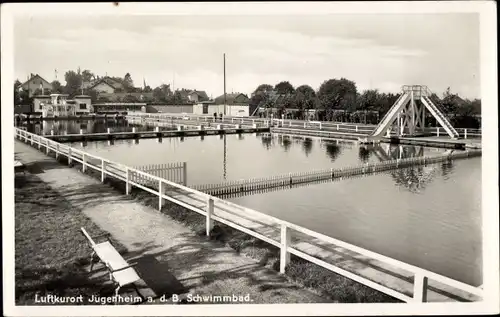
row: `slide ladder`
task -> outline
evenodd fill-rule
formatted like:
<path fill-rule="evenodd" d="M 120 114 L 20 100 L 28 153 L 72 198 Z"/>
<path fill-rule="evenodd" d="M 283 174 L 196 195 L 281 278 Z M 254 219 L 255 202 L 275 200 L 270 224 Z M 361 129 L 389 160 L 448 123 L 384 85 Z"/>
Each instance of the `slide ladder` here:
<path fill-rule="evenodd" d="M 427 96 L 422 96 L 422 101 L 426 107 L 436 119 L 439 123 L 446 131 L 449 135 L 450 137 L 455 138 L 459 138 L 459 133 L 455 130 L 451 124 L 443 114 L 434 104 L 431 99 Z"/>
<path fill-rule="evenodd" d="M 392 124 L 396 118 L 398 113 L 399 113 L 404 105 L 408 102 L 411 97 L 409 93 L 406 92 L 400 95 L 400 96 L 391 108 L 386 114 L 375 130 L 370 137 L 379 137 L 383 135 Z"/>

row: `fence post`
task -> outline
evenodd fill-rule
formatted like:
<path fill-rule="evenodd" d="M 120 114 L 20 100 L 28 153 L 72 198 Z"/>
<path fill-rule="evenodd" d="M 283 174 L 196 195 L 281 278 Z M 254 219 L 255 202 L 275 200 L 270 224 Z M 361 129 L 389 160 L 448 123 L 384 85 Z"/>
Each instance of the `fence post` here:
<path fill-rule="evenodd" d="M 416 273 L 414 277 L 414 283 L 413 298 L 415 302 L 420 302 L 418 303 L 427 302 L 427 293 L 428 279 L 426 276 L 419 274 L 421 273 Z"/>
<path fill-rule="evenodd" d="M 80 135 L 83 135 L 83 129 L 80 129 Z"/>
<path fill-rule="evenodd" d="M 283 274 L 285 273 L 285 269 L 288 264 L 289 264 L 290 260 L 290 254 L 287 250 L 289 245 L 290 245 L 291 240 L 291 236 L 290 231 L 285 224 L 281 223 L 281 239 L 280 260 L 280 273 Z"/>
<path fill-rule="evenodd" d="M 164 191 L 163 184 L 162 180 L 159 180 L 159 194 L 158 192 L 159 201 L 158 210 L 162 211 L 161 210 L 164 204 L 165 200 L 163 198 L 163 193 Z"/>
<path fill-rule="evenodd" d="M 439 137 L 440 133 L 440 127 L 437 127 L 437 137 Z"/>
<path fill-rule="evenodd" d="M 107 133 L 110 134 L 111 132 L 111 128 L 108 127 L 107 129 Z"/>
<path fill-rule="evenodd" d="M 210 237 L 210 233 L 214 226 L 214 223 L 212 219 L 212 216 L 214 208 L 214 201 L 212 197 L 209 197 L 207 204 L 206 223 L 206 235 Z"/>
<path fill-rule="evenodd" d="M 358 126 L 356 124 L 355 129 L 355 131 L 358 132 Z"/>
<path fill-rule="evenodd" d="M 48 155 L 50 151 L 49 146 L 49 141 L 47 138 L 46 143 L 46 154 Z"/>
<path fill-rule="evenodd" d="M 105 164 L 106 164 L 104 160 L 105 159 L 101 159 L 101 182 L 104 183 L 105 177 Z"/>
<path fill-rule="evenodd" d="M 56 145 L 56 150 L 55 155 L 56 161 L 59 157 L 59 148 L 60 144 L 58 142 Z"/>
<path fill-rule="evenodd" d="M 336 129 L 338 132 L 339 128 L 339 124 L 336 125 Z"/>
<path fill-rule="evenodd" d="M 68 165 L 71 165 L 72 161 L 72 148 L 70 147 L 68 147 Z"/>
<path fill-rule="evenodd" d="M 187 162 L 183 162 L 183 185 L 186 186 L 187 186 Z"/>
<path fill-rule="evenodd" d="M 126 169 L 126 195 L 129 195 L 131 190 L 130 177 L 130 171 L 128 167 Z"/>
<path fill-rule="evenodd" d="M 467 139 L 467 129 L 464 129 L 464 138 Z"/>
<path fill-rule="evenodd" d="M 86 170 L 86 154 L 84 153 L 82 153 L 82 172 L 85 172 Z"/>

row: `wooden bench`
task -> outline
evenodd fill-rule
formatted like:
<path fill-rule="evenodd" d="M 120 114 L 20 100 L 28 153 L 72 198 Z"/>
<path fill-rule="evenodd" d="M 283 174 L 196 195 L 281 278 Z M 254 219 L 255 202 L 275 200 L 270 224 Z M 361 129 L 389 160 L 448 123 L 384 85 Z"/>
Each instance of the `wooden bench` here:
<path fill-rule="evenodd" d="M 98 255 L 99 260 L 108 268 L 110 281 L 117 285 L 115 291 L 115 295 L 117 295 L 121 287 L 132 284 L 134 287 L 138 295 L 142 297 L 134 283 L 141 279 L 134 268 L 135 264 L 129 264 L 118 252 L 109 239 L 109 234 L 104 234 L 99 236 L 91 237 L 84 228 L 80 228 L 83 235 L 84 235 L 93 251 L 90 260 L 91 264 L 90 269 L 92 272 L 94 255 Z M 105 236 L 107 238 L 104 242 L 97 243 L 94 241 Z"/>

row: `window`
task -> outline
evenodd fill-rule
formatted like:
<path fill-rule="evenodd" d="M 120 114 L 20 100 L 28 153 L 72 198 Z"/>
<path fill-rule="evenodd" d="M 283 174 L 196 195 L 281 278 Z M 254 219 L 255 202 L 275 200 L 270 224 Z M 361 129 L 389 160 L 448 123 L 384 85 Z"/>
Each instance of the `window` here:
<path fill-rule="evenodd" d="M 208 114 L 208 105 L 204 104 L 203 107 L 203 114 Z"/>
<path fill-rule="evenodd" d="M 80 102 L 79 107 L 80 110 L 87 109 L 87 107 L 86 103 L 81 103 Z"/>

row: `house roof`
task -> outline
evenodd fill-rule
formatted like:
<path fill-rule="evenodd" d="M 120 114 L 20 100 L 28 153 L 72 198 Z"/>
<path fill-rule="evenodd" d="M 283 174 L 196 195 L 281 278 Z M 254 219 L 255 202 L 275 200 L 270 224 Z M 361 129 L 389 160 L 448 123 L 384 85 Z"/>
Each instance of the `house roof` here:
<path fill-rule="evenodd" d="M 188 95 L 196 94 L 203 99 L 209 99 L 209 98 L 206 92 L 204 91 L 200 91 L 195 90 L 191 91 Z"/>
<path fill-rule="evenodd" d="M 226 104 L 231 104 L 246 103 L 250 102 L 248 96 L 242 93 L 232 93 L 230 94 L 226 94 Z M 222 95 L 214 99 L 216 104 L 224 104 L 224 95 Z"/>
<path fill-rule="evenodd" d="M 98 85 L 98 84 L 103 83 L 109 86 L 114 89 L 123 88 L 123 84 L 114 79 L 109 77 L 106 77 L 96 81 L 90 86 L 88 87 L 91 89 Z"/>
<path fill-rule="evenodd" d="M 36 75 L 31 74 L 31 76 L 28 80 L 21 84 L 21 86 L 23 86 L 27 84 L 31 81 L 38 78 L 42 80 L 48 84 L 51 85 L 51 83 L 46 80 L 39 75 L 40 74 L 34 74 Z"/>

